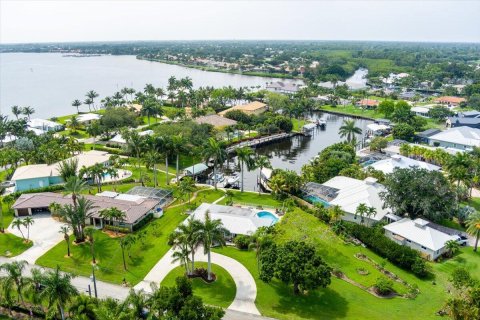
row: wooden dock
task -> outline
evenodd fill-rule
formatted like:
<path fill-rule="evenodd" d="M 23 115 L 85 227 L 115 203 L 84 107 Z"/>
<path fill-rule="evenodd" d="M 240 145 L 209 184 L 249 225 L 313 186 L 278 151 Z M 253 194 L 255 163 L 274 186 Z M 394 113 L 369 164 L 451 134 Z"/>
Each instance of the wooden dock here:
<path fill-rule="evenodd" d="M 291 138 L 291 137 L 295 135 L 294 133 L 278 133 L 280 134 L 269 135 L 271 136 L 262 137 L 246 141 L 241 142 L 237 144 L 231 146 L 226 149 L 227 153 L 234 153 L 237 148 L 248 147 L 255 148 L 259 146 L 282 140 Z"/>

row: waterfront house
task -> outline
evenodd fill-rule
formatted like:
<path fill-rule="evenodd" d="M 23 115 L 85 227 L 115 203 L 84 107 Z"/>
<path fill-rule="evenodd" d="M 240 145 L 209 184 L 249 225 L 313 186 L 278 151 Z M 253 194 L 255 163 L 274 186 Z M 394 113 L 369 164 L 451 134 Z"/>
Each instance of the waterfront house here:
<path fill-rule="evenodd" d="M 231 237 L 238 235 L 252 235 L 259 227 L 267 227 L 275 224 L 279 219 L 274 213 L 259 209 L 247 208 L 204 203 L 202 203 L 191 215 L 195 220 L 204 221 L 206 213 L 208 212 L 212 220 L 219 219 L 222 223 L 224 228 L 228 230 Z"/>
<path fill-rule="evenodd" d="M 459 127 L 463 127 L 463 126 L 467 127 L 480 129 L 480 117 L 449 117 L 446 121 L 446 126 L 452 128 Z"/>
<path fill-rule="evenodd" d="M 11 179 L 15 184 L 15 191 L 24 191 L 47 187 L 65 182 L 60 178 L 59 167 L 61 161 L 50 165 L 46 164 L 37 164 L 18 167 L 15 171 Z M 87 168 L 99 163 L 107 166 L 109 163 L 110 154 L 102 151 L 91 150 L 77 155 L 66 160 L 66 161 L 70 161 L 74 159 L 78 160 L 78 168 L 87 167 Z"/>
<path fill-rule="evenodd" d="M 50 132 L 50 131 L 54 132 L 59 131 L 64 129 L 64 127 L 62 124 L 48 120 L 35 118 L 36 119 L 32 119 L 27 122 L 27 126 L 34 129 L 41 130 L 44 132 Z"/>
<path fill-rule="evenodd" d="M 461 103 L 466 101 L 466 99 L 464 98 L 452 96 L 442 96 L 435 99 L 434 100 L 435 103 L 437 103 L 449 106 L 450 107 L 456 107 L 460 105 Z"/>
<path fill-rule="evenodd" d="M 356 105 L 360 107 L 369 109 L 370 108 L 376 108 L 380 103 L 380 101 L 373 99 L 362 99 L 357 102 Z"/>
<path fill-rule="evenodd" d="M 356 213 L 358 206 L 362 203 L 369 207 L 375 208 L 376 212 L 373 216 L 362 218 L 367 225 L 384 220 L 390 221 L 398 218 L 390 213 L 390 208 L 383 208 L 383 202 L 380 197 L 380 193 L 385 191 L 385 187 L 381 184 L 377 182 L 376 178 L 369 177 L 363 180 L 354 179 L 349 177 L 337 176 L 321 184 L 313 182 L 308 182 L 303 189 L 304 199 L 313 203 L 320 203 L 326 206 L 331 206 L 338 205 L 344 212 L 342 219 L 350 222 L 361 223 L 362 219 Z"/>
<path fill-rule="evenodd" d="M 241 111 L 249 115 L 258 115 L 268 110 L 268 106 L 264 103 L 258 101 L 254 101 L 246 104 L 237 105 L 223 111 L 219 112 L 219 116 L 223 116 L 230 111 L 237 110 Z"/>
<path fill-rule="evenodd" d="M 214 114 L 212 115 L 208 115 L 195 118 L 194 121 L 198 124 L 209 124 L 215 127 L 216 128 L 222 128 L 235 125 L 237 124 L 237 121 L 230 119 Z"/>
<path fill-rule="evenodd" d="M 418 142 L 429 144 L 429 138 L 434 135 L 441 132 L 441 130 L 432 128 L 433 129 L 428 129 L 424 131 L 420 132 L 416 134 L 416 138 Z"/>
<path fill-rule="evenodd" d="M 392 155 L 391 157 L 386 159 L 380 160 L 369 165 L 365 168 L 371 168 L 383 172 L 384 174 L 388 174 L 392 173 L 396 169 L 406 169 L 414 167 L 419 167 L 417 168 L 425 169 L 431 171 L 439 171 L 441 167 L 421 161 L 402 156 L 403 155 Z"/>
<path fill-rule="evenodd" d="M 439 230 L 432 228 L 429 221 L 419 218 L 412 220 L 408 218 L 405 218 L 387 225 L 383 227 L 385 231 L 385 235 L 393 241 L 401 245 L 404 245 L 420 252 L 423 257 L 430 260 L 435 260 L 445 252 L 445 246 L 446 242 L 452 240 L 456 241 L 459 237 L 450 235 Z"/>
<path fill-rule="evenodd" d="M 113 223 L 113 225 L 124 228 L 128 228 L 132 232 L 136 225 L 150 215 L 155 216 L 156 212 L 161 212 L 162 208 L 158 200 L 151 198 L 132 195 L 119 195 L 115 198 L 103 196 L 99 196 L 85 195 L 84 197 L 93 202 L 92 215 L 86 219 L 85 223 L 102 229 L 105 225 Z M 38 193 L 22 194 L 17 200 L 12 207 L 16 216 L 29 216 L 42 213 L 50 213 L 49 206 L 53 203 L 64 205 L 71 204 L 72 200 L 70 195 L 65 195 L 58 193 L 46 192 L 44 193 Z M 125 213 L 125 220 L 122 222 L 118 221 L 112 222 L 101 217 L 100 212 L 104 209 L 111 208 L 115 207 Z"/>
<path fill-rule="evenodd" d="M 480 129 L 473 128 L 465 126 L 458 127 L 454 127 L 438 133 L 429 137 L 429 144 L 433 146 L 439 146 L 445 148 L 453 148 L 459 150 L 470 150 L 474 147 L 480 147 Z"/>
<path fill-rule="evenodd" d="M 268 91 L 280 93 L 290 94 L 294 94 L 298 92 L 303 86 L 299 84 L 283 82 L 281 81 L 277 81 L 275 82 L 270 82 L 266 84 L 266 88 Z"/>

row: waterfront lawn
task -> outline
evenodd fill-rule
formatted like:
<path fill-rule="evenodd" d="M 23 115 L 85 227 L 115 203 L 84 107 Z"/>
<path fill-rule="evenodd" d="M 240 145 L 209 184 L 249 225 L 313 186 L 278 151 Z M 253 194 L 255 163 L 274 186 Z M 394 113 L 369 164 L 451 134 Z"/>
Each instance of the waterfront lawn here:
<path fill-rule="evenodd" d="M 301 132 L 302 130 L 303 124 L 304 126 L 307 122 L 308 121 L 293 118 L 292 120 L 293 126 L 293 130 L 291 131 L 297 132 Z"/>
<path fill-rule="evenodd" d="M 273 198 L 270 194 L 259 194 L 255 192 L 251 192 L 247 191 L 243 192 L 243 193 L 237 190 L 230 190 L 233 194 L 232 198 L 233 202 L 238 204 L 257 205 L 261 206 L 262 205 L 279 208 L 282 207 L 282 202 Z M 228 200 L 229 199 L 225 198 L 218 203 L 220 204 L 225 205 Z"/>
<path fill-rule="evenodd" d="M 223 190 L 217 189 L 218 190 L 212 189 L 206 189 L 198 191 L 196 199 L 192 202 L 196 205 L 198 205 L 205 202 L 206 203 L 212 203 L 224 196 L 225 196 L 225 192 Z"/>
<path fill-rule="evenodd" d="M 177 207 L 165 210 L 163 217 L 154 220 L 150 222 L 142 229 L 146 234 L 145 245 L 138 241 L 134 244 L 130 250 L 130 258 L 125 252 L 128 270 L 124 272 L 123 265 L 122 254 L 118 239 L 111 237 L 99 230 L 95 232 L 95 251 L 98 262 L 96 271 L 96 275 L 99 280 L 121 284 L 124 277 L 130 285 L 134 285 L 141 281 L 151 269 L 158 261 L 170 248 L 168 244 L 168 237 L 175 229 L 187 216 L 183 213 L 185 210 L 185 206 L 179 206 Z M 72 243 L 71 248 L 72 257 L 66 258 L 67 249 L 65 241 L 62 241 L 37 260 L 36 264 L 47 267 L 54 268 L 58 265 L 64 271 L 71 272 L 79 275 L 90 276 L 92 268 L 90 250 L 88 244 L 76 245 Z"/>
<path fill-rule="evenodd" d="M 408 272 L 386 262 L 385 268 L 409 283 L 419 286 L 420 294 L 414 299 L 397 298 L 387 299 L 377 298 L 369 293 L 344 281 L 333 277 L 331 285 L 326 288 L 313 291 L 301 296 L 295 296 L 292 291 L 292 285 L 288 286 L 277 280 L 267 284 L 260 280 L 255 251 L 242 251 L 232 247 L 219 249 L 214 249 L 215 252 L 234 258 L 241 263 L 252 273 L 257 285 L 257 294 L 256 305 L 263 315 L 281 319 L 384 319 L 386 313 L 390 319 L 437 319 L 435 313 L 440 310 L 447 297 L 446 287 L 451 272 L 455 267 L 462 266 L 468 269 L 475 278 L 480 279 L 480 253 L 474 253 L 472 248 L 464 248 L 453 258 L 440 263 L 429 263 L 434 278 L 420 279 Z M 300 210 L 296 209 L 282 218 L 278 226 L 276 238 L 278 242 L 293 240 L 301 240 L 314 244 L 321 255 L 329 265 L 335 269 L 339 269 L 356 282 L 369 286 L 379 276 L 378 271 L 367 263 L 354 258 L 355 253 L 362 252 L 379 263 L 383 260 L 368 249 L 358 246 L 345 244 L 342 239 L 333 234 L 324 223 Z M 367 276 L 359 275 L 356 268 L 364 268 L 371 273 Z M 395 283 L 395 290 L 406 290 L 402 285 Z"/>
<path fill-rule="evenodd" d="M 32 246 L 32 242 L 25 243 L 21 237 L 18 237 L 12 234 L 6 233 L 0 233 L 0 256 L 9 257 L 13 257 L 19 255 Z M 9 255 L 6 253 L 9 252 Z"/>
<path fill-rule="evenodd" d="M 212 271 L 217 277 L 216 281 L 212 283 L 207 283 L 200 278 L 196 278 L 192 279 L 193 292 L 197 296 L 201 297 L 204 303 L 224 308 L 227 308 L 232 302 L 236 293 L 236 285 L 231 275 L 223 268 L 215 264 L 212 264 Z M 179 266 L 171 271 L 164 279 L 161 283 L 161 286 L 168 286 L 170 287 L 175 285 L 175 278 L 185 276 L 185 269 L 183 266 Z M 207 268 L 207 263 L 201 262 L 197 262 L 195 265 L 196 268 Z"/>

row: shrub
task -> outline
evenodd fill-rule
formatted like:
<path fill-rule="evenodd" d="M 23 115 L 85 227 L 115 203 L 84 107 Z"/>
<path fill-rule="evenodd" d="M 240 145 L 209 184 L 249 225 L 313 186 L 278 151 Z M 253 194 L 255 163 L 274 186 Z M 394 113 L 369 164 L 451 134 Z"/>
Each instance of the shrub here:
<path fill-rule="evenodd" d="M 108 225 L 104 225 L 104 229 L 118 232 L 123 233 L 131 233 L 130 229 L 127 227 L 123 227 Z"/>
<path fill-rule="evenodd" d="M 251 241 L 251 237 L 247 235 L 238 235 L 233 239 L 235 246 L 239 249 L 244 250 L 248 249 L 249 245 Z"/>
<path fill-rule="evenodd" d="M 373 251 L 401 268 L 411 271 L 422 278 L 428 274 L 428 269 L 426 263 L 420 256 L 418 252 L 406 246 L 399 245 L 385 236 L 381 227 L 373 228 L 351 223 L 347 225 L 346 231 L 352 236 L 356 238 L 362 242 Z"/>
<path fill-rule="evenodd" d="M 393 292 L 393 282 L 390 280 L 384 277 L 378 277 L 374 286 L 374 287 L 377 293 L 381 295 L 386 295 L 392 292 Z"/>

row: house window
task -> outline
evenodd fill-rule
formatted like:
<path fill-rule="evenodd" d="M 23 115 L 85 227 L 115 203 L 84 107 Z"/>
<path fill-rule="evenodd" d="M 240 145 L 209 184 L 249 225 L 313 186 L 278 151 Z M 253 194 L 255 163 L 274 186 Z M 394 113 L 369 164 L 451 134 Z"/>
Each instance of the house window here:
<path fill-rule="evenodd" d="M 425 250 L 427 249 L 427 248 L 423 246 L 420 247 Z"/>

